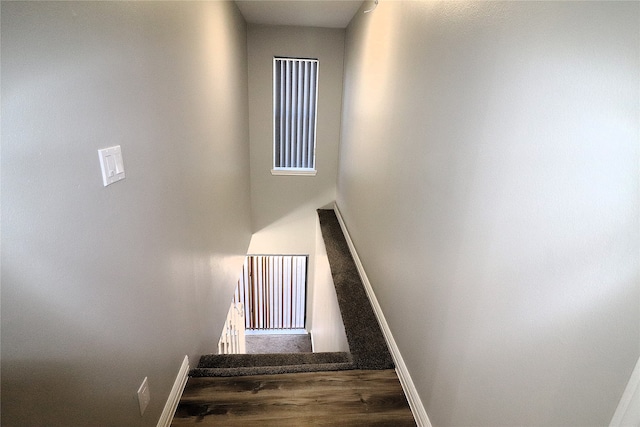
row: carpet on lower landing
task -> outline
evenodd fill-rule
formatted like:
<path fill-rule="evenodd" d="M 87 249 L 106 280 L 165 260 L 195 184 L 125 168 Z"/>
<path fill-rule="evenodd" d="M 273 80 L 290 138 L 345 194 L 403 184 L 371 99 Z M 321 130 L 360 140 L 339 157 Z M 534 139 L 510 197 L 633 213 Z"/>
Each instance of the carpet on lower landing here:
<path fill-rule="evenodd" d="M 268 334 L 264 335 L 245 335 L 246 347 L 246 354 L 252 354 L 281 353 L 299 353 L 312 352 L 311 338 L 309 334 Z"/>

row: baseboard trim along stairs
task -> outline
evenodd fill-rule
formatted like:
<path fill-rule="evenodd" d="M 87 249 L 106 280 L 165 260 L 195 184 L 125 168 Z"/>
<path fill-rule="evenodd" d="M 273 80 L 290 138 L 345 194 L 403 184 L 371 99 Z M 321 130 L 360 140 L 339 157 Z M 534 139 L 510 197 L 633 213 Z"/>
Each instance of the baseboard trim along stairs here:
<path fill-rule="evenodd" d="M 337 204 L 334 204 L 334 211 L 346 240 L 353 259 L 355 263 L 372 306 L 396 366 L 396 371 L 417 424 L 421 427 L 432 427 L 430 420 L 406 366 L 379 304 L 375 295 L 373 289 L 364 269 Z"/>
<path fill-rule="evenodd" d="M 157 424 L 157 427 L 169 427 L 172 421 L 188 379 L 189 369 L 189 363 L 188 356 L 185 355 L 177 376 L 167 400 L 162 413 Z"/>
<path fill-rule="evenodd" d="M 625 427 L 640 426 L 640 360 L 639 358 L 632 373 L 612 419 L 610 423 L 610 427 Z"/>

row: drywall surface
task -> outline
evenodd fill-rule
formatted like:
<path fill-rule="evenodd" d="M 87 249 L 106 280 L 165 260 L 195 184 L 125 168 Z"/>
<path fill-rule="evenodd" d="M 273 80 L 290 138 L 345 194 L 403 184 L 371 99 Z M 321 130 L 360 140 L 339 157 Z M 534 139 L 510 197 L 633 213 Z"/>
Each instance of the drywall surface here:
<path fill-rule="evenodd" d="M 249 121 L 250 125 L 251 167 L 251 191 L 253 230 L 249 254 L 309 254 L 307 319 L 312 319 L 313 302 L 310 298 L 313 292 L 316 262 L 315 258 L 317 209 L 334 202 L 336 194 L 336 188 L 342 95 L 344 44 L 345 30 L 338 29 L 254 25 L 249 24 L 248 29 Z M 316 158 L 317 176 L 275 176 L 271 174 L 273 154 L 273 56 L 315 58 L 319 61 Z"/>
<path fill-rule="evenodd" d="M 315 210 L 335 200 L 342 93 L 344 39 L 345 30 L 335 29 L 249 25 L 248 36 L 249 89 L 251 156 L 251 191 L 254 233 L 269 233 L 269 227 L 280 231 L 280 221 L 287 216 L 293 221 L 304 216 L 307 241 L 314 245 L 315 229 Z M 319 60 L 317 125 L 316 160 L 317 176 L 271 176 L 273 153 L 273 56 L 315 58 Z"/>
<path fill-rule="evenodd" d="M 195 363 L 199 355 L 215 348 L 251 235 L 250 222 L 246 24 L 233 2 L 2 2 L 2 426 L 155 426 L 185 354 Z M 127 179 L 103 188 L 97 149 L 121 144 Z M 144 377 L 148 377 L 151 401 L 144 415 L 140 416 L 136 392 Z"/>
<path fill-rule="evenodd" d="M 313 293 L 311 297 L 313 308 L 311 312 L 312 317 L 307 319 L 313 339 L 313 352 L 349 352 L 349 347 L 333 280 L 319 220 L 316 218 L 316 244 L 315 257 L 316 261 Z"/>
<path fill-rule="evenodd" d="M 640 4 L 634 2 L 417 2 L 381 2 L 372 14 L 357 14 L 347 31 L 341 151 L 337 201 L 382 309 L 434 426 L 589 426 L 608 425 L 640 353 L 639 200 L 639 134 Z"/>

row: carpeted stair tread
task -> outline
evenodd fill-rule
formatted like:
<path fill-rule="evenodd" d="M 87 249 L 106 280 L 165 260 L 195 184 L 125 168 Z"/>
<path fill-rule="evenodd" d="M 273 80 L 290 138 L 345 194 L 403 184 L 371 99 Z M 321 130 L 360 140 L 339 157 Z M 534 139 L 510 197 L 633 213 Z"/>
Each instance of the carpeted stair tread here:
<path fill-rule="evenodd" d="M 289 373 L 312 372 L 334 371 L 343 370 L 352 370 L 356 369 L 353 363 L 321 363 L 315 364 L 309 363 L 308 364 L 269 366 L 252 366 L 224 368 L 196 368 L 191 370 L 189 374 L 192 377 L 228 377 L 237 376 L 260 375 L 265 375 Z"/>
<path fill-rule="evenodd" d="M 322 233 L 326 248 L 337 297 L 353 362 L 358 369 L 389 369 L 394 368 L 394 363 L 372 307 L 369 300 L 339 223 L 334 211 L 319 209 L 318 214 Z"/>
<path fill-rule="evenodd" d="M 332 364 L 351 363 L 352 361 L 350 354 L 345 352 L 321 352 L 317 353 L 285 353 L 251 354 L 205 355 L 200 358 L 198 368 L 233 368 L 248 367 L 305 365 Z"/>

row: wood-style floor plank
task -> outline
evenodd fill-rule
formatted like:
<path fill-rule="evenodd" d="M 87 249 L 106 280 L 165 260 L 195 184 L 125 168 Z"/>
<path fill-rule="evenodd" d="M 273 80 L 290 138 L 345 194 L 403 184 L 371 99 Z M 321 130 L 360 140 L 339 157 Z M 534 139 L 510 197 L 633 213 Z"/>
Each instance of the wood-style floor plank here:
<path fill-rule="evenodd" d="M 353 370 L 351 371 L 319 372 L 220 378 L 189 378 L 188 382 L 172 423 L 173 427 L 196 426 L 308 426 L 329 425 L 352 426 L 416 426 L 397 376 L 394 370 Z"/>

